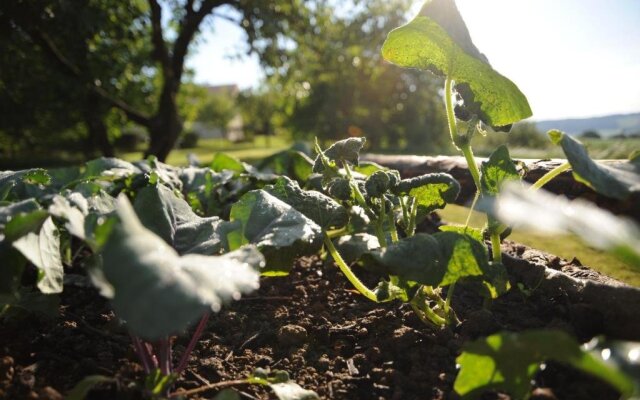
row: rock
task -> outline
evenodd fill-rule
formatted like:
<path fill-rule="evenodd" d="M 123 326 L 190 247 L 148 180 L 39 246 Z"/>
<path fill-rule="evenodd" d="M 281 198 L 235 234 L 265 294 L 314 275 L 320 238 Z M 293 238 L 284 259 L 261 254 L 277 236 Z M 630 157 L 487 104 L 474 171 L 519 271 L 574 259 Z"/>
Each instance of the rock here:
<path fill-rule="evenodd" d="M 280 344 L 288 347 L 299 346 L 305 343 L 307 339 L 307 333 L 306 329 L 298 325 L 289 324 L 291 325 L 286 325 L 280 328 L 277 337 Z"/>

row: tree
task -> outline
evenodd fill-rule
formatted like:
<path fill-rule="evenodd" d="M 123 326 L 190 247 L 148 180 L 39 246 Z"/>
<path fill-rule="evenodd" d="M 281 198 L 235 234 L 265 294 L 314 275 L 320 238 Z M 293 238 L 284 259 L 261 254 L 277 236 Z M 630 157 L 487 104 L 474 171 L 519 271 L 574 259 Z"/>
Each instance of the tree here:
<path fill-rule="evenodd" d="M 370 0 L 345 3 L 318 2 L 310 21 L 309 29 L 297 33 L 296 42 L 305 44 L 289 50 L 286 63 L 282 68 L 271 71 L 272 81 L 271 91 L 276 98 L 282 98 L 284 103 L 281 107 L 287 115 L 285 124 L 293 133 L 295 137 L 309 139 L 316 137 L 325 140 L 334 140 L 350 136 L 366 136 L 370 147 L 379 149 L 384 147 L 412 151 L 436 151 L 446 144 L 445 121 L 441 105 L 442 99 L 438 94 L 440 83 L 431 74 L 397 68 L 383 61 L 380 54 L 380 47 L 389 30 L 405 22 L 412 2 L 405 0 Z"/>
<path fill-rule="evenodd" d="M 261 135 L 265 136 L 267 141 L 267 146 L 270 146 L 270 138 L 276 134 L 276 130 L 281 126 L 284 115 L 281 109 L 282 103 L 282 98 L 266 83 L 254 90 L 242 92 L 238 98 L 238 106 L 243 119 L 245 133 L 250 137 Z"/>
<path fill-rule="evenodd" d="M 124 2 L 109 4 L 98 0 L 58 1 L 18 1 L 2 2 L 0 6 L 0 29 L 2 33 L 0 41 L 0 88 L 6 117 L 0 124 L 0 130 L 20 140 L 32 140 L 38 143 L 52 137 L 52 133 L 74 130 L 88 132 L 90 148 L 98 148 L 104 155 L 113 155 L 113 148 L 109 140 L 107 122 L 112 104 L 104 98 L 117 93 L 130 100 L 144 96 L 144 85 L 148 83 L 147 77 L 140 72 L 142 65 L 132 58 L 143 52 L 144 43 L 125 40 L 144 28 L 138 23 L 142 12 L 135 5 Z M 84 129 L 78 129 L 81 123 Z"/>
<path fill-rule="evenodd" d="M 128 120 L 145 127 L 149 133 L 150 143 L 146 153 L 155 155 L 161 160 L 165 159 L 174 146 L 183 128 L 183 121 L 177 100 L 185 75 L 185 64 L 190 47 L 208 16 L 228 19 L 238 23 L 246 31 L 252 51 L 258 51 L 265 64 L 277 66 L 282 62 L 280 58 L 281 48 L 287 44 L 280 40 L 282 33 L 294 28 L 299 28 L 306 19 L 299 16 L 305 11 L 301 0 L 282 0 L 256 3 L 250 0 L 203 0 L 167 1 L 163 6 L 156 0 L 149 0 L 146 5 L 140 1 L 132 2 L 129 8 L 122 5 L 129 3 L 112 0 L 84 0 L 80 3 L 69 0 L 44 0 L 36 2 L 18 0 L 14 2 L 3 2 L 2 17 L 4 26 L 21 31 L 51 60 L 51 64 L 93 96 L 96 103 L 120 110 Z M 116 37 L 104 26 L 110 26 L 104 17 L 92 20 L 101 44 L 108 48 L 115 43 L 122 43 L 130 52 L 122 54 L 125 66 L 133 66 L 153 83 L 154 104 L 150 104 L 148 98 L 131 100 L 124 95 L 127 91 L 117 85 L 118 79 L 103 81 L 98 73 L 107 69 L 118 59 L 110 51 L 98 52 L 103 56 L 84 60 L 68 48 L 76 45 L 81 48 L 91 37 L 84 36 L 82 31 L 68 37 L 61 34 L 60 26 L 74 26 L 72 14 L 51 12 L 51 9 L 83 10 L 83 6 L 104 11 L 123 7 L 130 11 L 130 18 L 122 24 L 124 36 Z M 164 14 L 170 10 L 169 18 Z M 127 76 L 125 71 L 119 76 Z"/>
<path fill-rule="evenodd" d="M 580 136 L 585 139 L 601 139 L 601 136 L 597 131 L 593 130 L 585 130 Z"/>

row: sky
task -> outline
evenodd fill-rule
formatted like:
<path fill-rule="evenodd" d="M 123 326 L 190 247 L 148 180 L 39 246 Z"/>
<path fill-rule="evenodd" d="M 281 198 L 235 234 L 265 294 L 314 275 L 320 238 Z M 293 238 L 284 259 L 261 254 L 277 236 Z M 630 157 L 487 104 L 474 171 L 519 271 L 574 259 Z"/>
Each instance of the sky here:
<path fill-rule="evenodd" d="M 489 59 L 494 69 L 514 81 L 528 98 L 536 120 L 591 117 L 611 114 L 640 112 L 640 0 L 457 0 L 458 7 L 468 27 L 475 44 Z M 234 83 L 243 88 L 255 86 L 263 75 L 257 57 L 233 57 L 247 48 L 243 32 L 232 23 L 215 17 L 212 22 L 213 28 L 204 33 L 200 44 L 187 64 L 194 69 L 196 82 L 216 85 Z M 414 15 L 420 8 L 423 1 L 417 0 Z"/>

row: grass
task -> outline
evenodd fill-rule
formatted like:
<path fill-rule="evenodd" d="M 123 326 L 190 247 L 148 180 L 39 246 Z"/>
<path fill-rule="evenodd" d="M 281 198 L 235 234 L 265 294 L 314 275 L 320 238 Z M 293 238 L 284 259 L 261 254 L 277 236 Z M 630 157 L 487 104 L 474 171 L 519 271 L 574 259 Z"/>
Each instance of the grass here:
<path fill-rule="evenodd" d="M 202 163 L 208 163 L 216 152 L 223 152 L 247 162 L 252 162 L 269 156 L 275 153 L 290 147 L 291 141 L 282 137 L 272 137 L 268 144 L 264 136 L 258 136 L 251 142 L 234 143 L 224 139 L 200 139 L 197 147 L 186 149 L 176 149 L 172 151 L 166 161 L 167 163 L 172 165 L 183 166 L 188 164 L 187 157 L 190 153 L 196 155 Z M 137 151 L 119 154 L 118 156 L 128 161 L 135 161 L 141 159 L 143 155 L 143 151 Z"/>
<path fill-rule="evenodd" d="M 612 255 L 590 247 L 573 235 L 552 236 L 526 231 L 514 231 L 509 239 L 522 244 L 556 255 L 565 259 L 571 260 L 575 257 L 583 264 L 603 274 L 640 288 L 640 272 Z M 444 220 L 450 222 L 458 224 L 464 224 L 469 214 L 469 208 L 456 205 L 449 205 L 439 212 Z M 486 219 L 483 214 L 473 211 L 470 221 L 470 226 L 481 228 L 485 225 Z"/>
<path fill-rule="evenodd" d="M 633 150 L 640 149 L 640 138 L 618 139 L 589 139 L 577 138 L 586 146 L 591 158 L 600 160 L 609 159 L 627 159 Z M 534 148 L 509 146 L 509 151 L 512 157 L 518 159 L 529 159 L 566 158 L 560 146 L 550 145 L 540 148 Z M 496 146 L 483 147 L 482 140 L 477 140 L 478 148 L 474 149 L 480 155 L 488 155 Z"/>

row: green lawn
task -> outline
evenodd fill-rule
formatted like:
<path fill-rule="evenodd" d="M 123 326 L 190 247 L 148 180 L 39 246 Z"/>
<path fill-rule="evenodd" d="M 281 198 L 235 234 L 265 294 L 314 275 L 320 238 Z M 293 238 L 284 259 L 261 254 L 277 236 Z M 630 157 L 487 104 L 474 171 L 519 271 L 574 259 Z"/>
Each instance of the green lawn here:
<path fill-rule="evenodd" d="M 252 142 L 234 143 L 224 139 L 200 139 L 196 148 L 184 149 L 176 149 L 172 151 L 166 161 L 168 164 L 180 166 L 188 164 L 187 155 L 193 153 L 199 158 L 202 163 L 209 163 L 216 152 L 223 152 L 247 162 L 255 161 L 266 157 L 291 146 L 291 141 L 281 137 L 272 137 L 267 144 L 265 136 L 258 136 Z M 118 154 L 118 156 L 128 161 L 133 161 L 141 159 L 143 155 L 142 151 Z"/>
<path fill-rule="evenodd" d="M 585 139 L 579 138 L 579 140 L 585 144 L 591 158 L 600 160 L 609 159 L 627 159 L 632 151 L 640 149 L 640 139 L 635 138 L 627 139 Z M 524 148 L 509 146 L 509 152 L 513 158 L 532 159 L 559 158 L 566 158 L 560 146 L 549 145 L 548 147 L 542 148 Z M 477 154 L 486 153 L 490 153 L 492 149 L 481 152 Z"/>
<path fill-rule="evenodd" d="M 576 257 L 582 264 L 606 275 L 635 286 L 640 287 L 640 271 L 623 262 L 609 254 L 590 247 L 573 235 L 557 236 L 550 236 L 532 232 L 514 231 L 509 239 L 523 244 L 561 257 L 570 260 Z M 445 221 L 460 224 L 464 224 L 469 213 L 469 208 L 456 205 L 448 205 L 444 210 L 438 211 Z M 471 218 L 470 225 L 481 229 L 486 221 L 484 215 L 474 211 Z"/>

